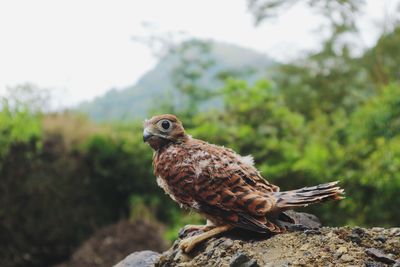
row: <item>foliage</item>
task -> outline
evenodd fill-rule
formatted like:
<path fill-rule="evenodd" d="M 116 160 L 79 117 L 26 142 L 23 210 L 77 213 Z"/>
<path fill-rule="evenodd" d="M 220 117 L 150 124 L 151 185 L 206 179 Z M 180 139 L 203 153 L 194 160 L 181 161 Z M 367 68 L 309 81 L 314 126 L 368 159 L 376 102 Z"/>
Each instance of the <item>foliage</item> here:
<path fill-rule="evenodd" d="M 94 125 L 78 116 L 69 114 L 49 115 L 43 116 L 23 110 L 13 112 L 4 108 L 0 113 L 1 130 L 0 189 L 0 257 L 2 266 L 47 266 L 65 259 L 78 244 L 100 226 L 114 222 L 123 217 L 127 217 L 130 211 L 129 199 L 132 194 L 144 194 L 163 203 L 162 209 L 159 204 L 153 213 L 160 218 L 166 218 L 171 209 L 167 208 L 170 202 L 162 195 L 151 177 L 151 153 L 142 142 L 139 128 L 121 127 L 115 134 L 108 130 Z M 76 131 L 70 130 L 75 125 Z"/>
<path fill-rule="evenodd" d="M 342 108 L 347 112 L 351 112 L 357 105 L 361 103 L 368 97 L 374 93 L 373 83 L 370 84 L 366 83 L 368 70 L 362 65 L 359 59 L 353 59 L 347 46 L 342 47 L 341 51 L 337 51 L 334 47 L 334 42 L 327 42 L 323 50 L 295 63 L 283 64 L 277 67 L 275 74 L 273 78 L 277 88 L 282 91 L 290 108 L 305 115 L 307 119 L 318 115 L 318 113 L 330 113 L 335 112 L 338 106 Z"/>
<path fill-rule="evenodd" d="M 400 37 L 400 27 L 396 27 L 392 32 L 383 34 L 375 46 L 369 49 L 361 56 L 356 58 L 350 54 L 349 44 L 344 44 L 339 51 L 335 48 L 336 40 L 332 39 L 325 42 L 323 49 L 319 52 L 311 55 L 304 59 L 294 63 L 283 64 L 277 67 L 273 79 L 277 87 L 285 96 L 288 107 L 305 115 L 308 119 L 321 113 L 331 113 L 336 111 L 338 107 L 345 110 L 349 114 L 360 104 L 364 102 L 370 97 L 379 92 L 380 88 L 392 82 L 398 82 L 400 79 L 397 63 L 400 59 L 398 56 L 400 53 L 398 44 Z"/>
<path fill-rule="evenodd" d="M 370 82 L 376 86 L 386 85 L 391 82 L 396 81 L 400 81 L 400 74 L 398 64 L 400 60 L 400 32 L 399 21 L 397 23 L 393 30 L 385 32 L 378 40 L 377 44 L 366 52 L 361 59 L 360 65 L 364 66 L 367 70 L 370 78 Z"/>
<path fill-rule="evenodd" d="M 350 199 L 355 209 L 362 209 L 358 215 L 363 222 L 367 224 L 398 225 L 400 221 L 400 216 L 395 210 L 400 204 L 398 196 L 400 181 L 399 171 L 400 167 L 400 161 L 399 146 L 400 138 L 400 86 L 396 83 L 383 88 L 381 92 L 375 97 L 371 99 L 351 115 L 349 126 L 346 130 L 348 137 L 347 151 L 351 156 L 346 159 L 347 170 L 344 174 L 349 183 L 360 189 L 353 192 L 361 200 Z M 374 214 L 374 216 L 367 216 L 370 214 Z"/>
<path fill-rule="evenodd" d="M 360 12 L 360 10 L 365 3 L 365 0 L 309 0 L 301 2 L 294 0 L 247 0 L 249 10 L 252 14 L 255 20 L 255 24 L 257 25 L 268 19 L 278 16 L 289 9 L 293 6 L 300 3 L 305 4 L 319 13 L 338 29 L 345 30 L 354 27 L 355 19 L 354 14 Z"/>
<path fill-rule="evenodd" d="M 15 142 L 35 143 L 38 138 L 39 140 L 41 133 L 41 129 L 40 125 L 39 116 L 32 116 L 27 109 L 25 110 L 17 112 L 12 111 L 8 106 L 4 106 L 0 113 L 0 160 L 7 154 L 9 150 L 12 143 Z"/>
<path fill-rule="evenodd" d="M 1 100 L 0 106 L 13 111 L 24 111 L 28 110 L 31 112 L 43 112 L 48 111 L 50 102 L 50 90 L 40 88 L 34 84 L 28 83 L 23 84 L 12 87 L 8 87 L 6 91 L 5 96 Z"/>

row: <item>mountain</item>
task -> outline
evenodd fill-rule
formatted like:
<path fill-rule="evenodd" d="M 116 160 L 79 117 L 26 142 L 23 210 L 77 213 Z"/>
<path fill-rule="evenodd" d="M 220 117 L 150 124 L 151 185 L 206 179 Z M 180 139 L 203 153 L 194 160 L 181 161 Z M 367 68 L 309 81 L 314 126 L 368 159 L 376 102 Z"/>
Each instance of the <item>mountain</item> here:
<path fill-rule="evenodd" d="M 83 103 L 78 106 L 79 111 L 87 114 L 96 121 L 105 121 L 130 120 L 145 117 L 147 112 L 155 103 L 161 104 L 169 92 L 175 92 L 173 82 L 171 78 L 176 67 L 180 59 L 179 55 L 175 53 L 171 53 L 160 60 L 156 66 L 141 77 L 136 84 L 120 89 L 112 89 L 102 96 L 96 98 L 92 101 Z M 276 63 L 266 55 L 253 50 L 230 44 L 212 41 L 207 42 L 209 49 L 207 55 L 200 53 L 189 55 L 196 60 L 206 57 L 210 57 L 213 61 L 212 66 L 206 69 L 199 83 L 209 88 L 219 88 L 222 83 L 216 76 L 222 72 L 233 73 L 249 81 L 253 81 L 265 75 L 267 69 Z M 194 40 L 181 44 L 181 46 L 186 45 Z M 216 105 L 215 101 L 210 105 Z"/>

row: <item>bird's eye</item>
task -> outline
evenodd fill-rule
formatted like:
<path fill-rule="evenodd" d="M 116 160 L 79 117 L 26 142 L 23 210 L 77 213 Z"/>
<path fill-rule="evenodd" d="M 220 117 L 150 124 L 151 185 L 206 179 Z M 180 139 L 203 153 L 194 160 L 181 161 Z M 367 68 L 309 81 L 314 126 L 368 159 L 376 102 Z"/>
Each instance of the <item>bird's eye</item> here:
<path fill-rule="evenodd" d="M 171 126 L 170 122 L 167 120 L 165 120 L 161 122 L 161 125 L 164 130 L 168 130 Z"/>

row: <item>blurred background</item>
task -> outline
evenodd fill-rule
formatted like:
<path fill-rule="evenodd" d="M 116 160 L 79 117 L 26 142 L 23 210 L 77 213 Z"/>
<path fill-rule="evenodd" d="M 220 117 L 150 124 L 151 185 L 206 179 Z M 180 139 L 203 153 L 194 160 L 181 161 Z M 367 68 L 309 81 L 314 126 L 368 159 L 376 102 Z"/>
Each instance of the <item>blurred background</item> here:
<path fill-rule="evenodd" d="M 304 210 L 318 215 L 325 225 L 400 226 L 400 1 L 346 0 L 220 0 L 78 1 L 77 0 L 0 1 L 0 265 L 12 267 L 25 266 L 111 266 L 135 250 L 149 249 L 162 252 L 177 236 L 178 230 L 185 224 L 203 222 L 199 216 L 179 209 L 156 184 L 151 165 L 152 151 L 142 140 L 142 120 L 157 113 L 174 113 L 182 119 L 189 135 L 232 148 L 243 155 L 252 154 L 263 175 L 285 190 L 339 179 L 348 196 L 343 201 L 310 207 Z"/>

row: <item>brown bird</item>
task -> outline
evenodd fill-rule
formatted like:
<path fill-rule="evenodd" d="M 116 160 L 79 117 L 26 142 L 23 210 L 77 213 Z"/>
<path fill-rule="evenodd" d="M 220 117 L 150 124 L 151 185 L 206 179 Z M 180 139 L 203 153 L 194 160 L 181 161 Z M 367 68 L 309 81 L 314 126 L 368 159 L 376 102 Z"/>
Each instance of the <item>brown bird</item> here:
<path fill-rule="evenodd" d="M 207 220 L 207 224 L 203 226 L 185 226 L 187 231 L 202 230 L 203 233 L 181 240 L 180 247 L 185 253 L 189 252 L 199 243 L 209 238 L 235 227 L 242 228 L 261 233 L 281 233 L 285 231 L 284 220 L 294 223 L 283 211 L 330 199 L 338 200 L 343 198 L 343 189 L 335 185 L 339 182 L 333 182 L 311 187 L 306 187 L 296 190 L 279 192 L 279 187 L 266 181 L 255 167 L 251 156 L 241 156 L 229 148 L 213 145 L 201 140 L 196 139 L 185 133 L 182 123 L 174 115 L 167 114 L 156 116 L 144 122 L 143 140 L 149 144 L 154 150 L 153 162 L 154 172 L 157 177 L 157 182 L 174 201 L 203 215 Z"/>

